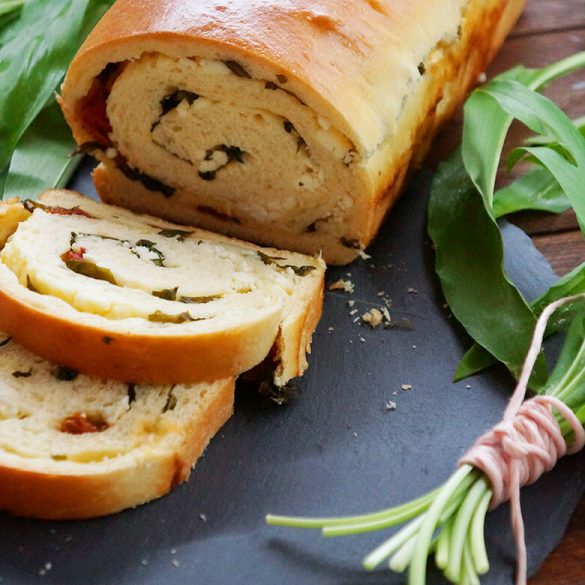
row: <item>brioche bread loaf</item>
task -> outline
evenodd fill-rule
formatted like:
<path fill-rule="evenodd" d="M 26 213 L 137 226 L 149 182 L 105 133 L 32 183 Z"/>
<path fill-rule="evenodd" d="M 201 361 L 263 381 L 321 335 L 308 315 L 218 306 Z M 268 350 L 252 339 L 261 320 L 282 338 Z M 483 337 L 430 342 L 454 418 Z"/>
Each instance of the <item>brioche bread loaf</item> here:
<path fill-rule="evenodd" d="M 38 203 L 10 203 L 0 206 L 0 230 L 8 237 L 0 254 L 0 327 L 29 350 L 53 362 L 87 373 L 124 382 L 178 383 L 208 381 L 232 377 L 259 364 L 269 356 L 275 363 L 275 382 L 280 386 L 304 371 L 312 334 L 321 312 L 324 262 L 317 258 L 258 247 L 196 229 L 187 229 L 163 221 L 101 204 L 69 191 L 50 191 L 41 196 Z"/>
<path fill-rule="evenodd" d="M 87 40 L 72 63 L 62 88 L 62 108 L 80 146 L 102 161 L 93 178 L 100 195 L 107 202 L 261 243 L 312 253 L 322 251 L 327 262 L 342 264 L 353 260 L 374 237 L 384 217 L 397 198 L 410 163 L 420 162 L 440 124 L 450 116 L 494 55 L 520 13 L 525 0 L 323 0 L 317 3 L 309 0 L 118 0 Z"/>
<path fill-rule="evenodd" d="M 141 504 L 163 495 L 188 478 L 191 469 L 213 436 L 231 415 L 233 407 L 234 381 L 230 379 L 207 384 L 166 386 L 137 385 L 103 381 L 79 374 L 74 370 L 55 366 L 25 350 L 4 334 L 0 332 L 0 509 L 18 515 L 47 519 L 79 519 L 106 515 Z"/>

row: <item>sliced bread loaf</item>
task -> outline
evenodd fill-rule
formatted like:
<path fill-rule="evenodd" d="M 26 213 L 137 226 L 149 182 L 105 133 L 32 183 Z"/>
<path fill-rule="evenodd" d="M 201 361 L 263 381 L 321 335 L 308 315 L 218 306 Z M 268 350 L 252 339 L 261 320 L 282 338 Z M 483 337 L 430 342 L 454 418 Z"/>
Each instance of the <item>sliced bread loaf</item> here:
<path fill-rule="evenodd" d="M 231 379 L 198 385 L 153 386 L 101 381 L 52 364 L 28 352 L 4 334 L 0 332 L 0 509 L 19 515 L 47 519 L 79 519 L 105 515 L 144 503 L 163 495 L 188 478 L 190 470 L 213 436 L 232 414 L 235 382 Z"/>
<path fill-rule="evenodd" d="M 41 196 L 38 203 L 10 203 L 0 208 L 0 232 L 5 237 L 0 255 L 0 327 L 25 347 L 48 360 L 91 374 L 122 381 L 169 383 L 212 381 L 238 375 L 270 357 L 275 361 L 275 382 L 281 385 L 304 371 L 311 337 L 321 312 L 324 264 L 321 259 L 265 248 L 94 202 L 74 192 L 50 191 Z"/>

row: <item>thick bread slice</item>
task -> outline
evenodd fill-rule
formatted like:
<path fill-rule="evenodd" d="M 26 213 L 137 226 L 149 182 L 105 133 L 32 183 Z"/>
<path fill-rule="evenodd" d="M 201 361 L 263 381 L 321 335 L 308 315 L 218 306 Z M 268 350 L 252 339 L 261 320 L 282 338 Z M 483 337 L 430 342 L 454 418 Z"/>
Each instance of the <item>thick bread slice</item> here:
<path fill-rule="evenodd" d="M 186 228 L 95 202 L 75 193 L 63 191 L 50 191 L 41 196 L 39 204 L 27 203 L 23 206 L 32 211 L 22 216 L 23 205 L 13 203 L 1 207 L 0 223 L 13 231 L 0 253 L 0 327 L 28 349 L 49 360 L 87 373 L 121 381 L 168 383 L 211 381 L 235 376 L 262 362 L 271 352 L 276 364 L 275 382 L 281 385 L 305 370 L 311 336 L 321 312 L 324 263 L 320 259 L 255 246 L 199 230 Z"/>
<path fill-rule="evenodd" d="M 210 384 L 165 386 L 130 385 L 91 378 L 52 364 L 28 352 L 0 332 L 0 509 L 18 515 L 46 519 L 78 519 L 107 515 L 160 497 L 188 478 L 190 470 L 211 439 L 232 414 L 235 381 L 228 379 Z"/>

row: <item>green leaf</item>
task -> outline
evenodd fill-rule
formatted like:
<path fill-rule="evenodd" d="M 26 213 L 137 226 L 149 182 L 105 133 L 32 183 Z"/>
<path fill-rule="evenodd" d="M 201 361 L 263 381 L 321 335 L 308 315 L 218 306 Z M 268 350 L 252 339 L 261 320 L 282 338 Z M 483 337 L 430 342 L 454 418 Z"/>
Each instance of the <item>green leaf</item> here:
<path fill-rule="evenodd" d="M 493 199 L 493 213 L 496 218 L 521 211 L 534 210 L 555 213 L 561 213 L 572 207 L 561 187 L 547 169 L 537 168 L 528 172 L 509 185 L 496 192 Z"/>
<path fill-rule="evenodd" d="M 535 315 L 540 315 L 546 306 L 560 299 L 585 292 L 585 263 L 576 268 L 560 279 L 547 291 L 532 303 L 531 307 Z M 454 381 L 459 381 L 482 371 L 496 364 L 498 360 L 478 344 L 474 344 L 463 357 L 458 366 L 454 376 Z M 580 303 L 566 305 L 557 311 L 551 318 L 547 327 L 547 336 L 567 328 L 574 316 L 576 311 L 580 311 Z"/>
<path fill-rule="evenodd" d="M 13 155 L 4 191 L 4 198 L 16 197 L 32 199 L 48 188 L 59 188 L 64 187 L 81 160 L 81 156 L 70 156 L 76 146 L 71 133 L 55 100 L 51 98 L 50 102 L 41 112 L 28 129 L 19 143 Z"/>
<path fill-rule="evenodd" d="M 536 321 L 531 309 L 516 287 L 510 283 L 503 271 L 504 250 L 500 230 L 495 220 L 487 210 L 484 203 L 463 167 L 461 155 L 459 149 L 439 170 L 433 183 L 429 208 L 428 230 L 436 250 L 436 271 L 440 278 L 445 297 L 454 315 L 473 338 L 508 367 L 515 377 L 520 373 Z M 535 370 L 534 383 L 539 384 L 545 381 L 545 363 L 540 359 Z"/>
<path fill-rule="evenodd" d="M 582 231 L 585 231 L 585 198 L 582 194 L 582 185 L 585 185 L 585 139 L 565 113 L 549 99 L 512 80 L 495 80 L 484 88 L 477 90 L 479 93 L 486 92 L 495 99 L 503 110 L 522 122 L 533 131 L 554 138 L 571 156 L 576 163 L 573 164 L 549 146 L 535 147 L 524 146 L 520 150 L 530 154 L 542 163 L 555 178 L 567 196 L 577 215 Z"/>
<path fill-rule="evenodd" d="M 504 196 L 494 197 L 495 181 L 505 139 L 513 118 L 510 113 L 516 115 L 532 129 L 544 133 L 550 144 L 556 141 L 569 151 L 575 162 L 580 164 L 585 155 L 582 136 L 575 126 L 552 102 L 533 92 L 555 79 L 585 66 L 585 53 L 579 53 L 543 69 L 533 70 L 518 67 L 507 72 L 472 94 L 465 106 L 464 137 L 460 156 L 470 179 L 481 195 L 483 206 L 470 204 L 470 198 L 477 195 L 471 187 L 459 191 L 460 198 L 469 206 L 467 217 L 457 206 L 459 201 L 455 192 L 451 194 L 451 208 L 441 207 L 439 199 L 448 199 L 449 180 L 443 182 L 441 169 L 436 177 L 430 204 L 431 208 L 437 203 L 438 215 L 429 215 L 429 229 L 437 250 L 437 270 L 444 289 L 449 290 L 448 301 L 455 315 L 471 335 L 483 348 L 473 347 L 464 357 L 455 374 L 456 380 L 472 375 L 495 362 L 493 355 L 517 375 L 530 342 L 525 332 L 534 328 L 535 315 L 518 290 L 505 276 L 503 265 L 503 243 L 495 222 L 496 212 L 503 214 L 506 210 Z M 563 180 L 562 189 L 576 173 L 560 155 L 550 148 L 545 155 L 538 151 L 539 159 L 553 160 L 555 181 Z M 483 278 L 489 271 L 490 283 L 502 287 L 497 292 L 505 304 L 491 310 L 501 313 L 501 323 L 486 311 L 491 302 L 484 300 L 485 292 L 490 290 Z M 478 279 L 469 278 L 469 257 L 481 263 L 483 250 L 489 263 L 477 271 Z M 510 187 L 517 192 L 540 177 L 533 175 Z M 457 234 L 465 234 L 458 243 L 457 237 L 447 237 L 441 224 L 444 220 Z M 543 205 L 562 207 L 562 201 L 548 190 L 550 197 Z M 518 204 L 534 205 L 534 200 L 525 194 L 518 196 Z M 539 363 L 534 381 L 542 382 L 542 371 Z M 483 222 L 490 230 L 485 233 L 476 227 Z M 576 199 L 575 187 L 571 186 L 570 200 Z M 530 106 L 536 106 L 534 110 L 525 106 L 527 94 Z M 489 237 L 493 246 L 486 246 L 485 237 Z M 475 226 L 473 230 L 467 225 L 468 220 Z M 457 165 L 455 156 L 449 164 Z M 465 173 L 459 168 L 462 182 Z M 459 305 L 456 312 L 451 302 Z M 458 281 L 463 285 L 458 291 Z"/>
<path fill-rule="evenodd" d="M 0 49 L 10 35 L 12 36 L 9 25 L 15 21 L 20 15 L 21 10 L 25 0 L 0 0 Z"/>
<path fill-rule="evenodd" d="M 555 366 L 548 379 L 544 393 L 548 393 L 546 389 L 551 389 L 559 385 L 564 377 L 570 372 L 571 367 L 577 359 L 579 351 L 585 340 L 585 315 L 581 314 L 573 319 L 567 333 L 561 352 L 558 357 Z M 582 371 L 585 364 L 582 364 L 578 371 Z M 583 306 L 582 302 L 580 308 L 582 314 Z"/>
<path fill-rule="evenodd" d="M 6 177 L 6 170 L 10 163 L 14 149 L 28 128 L 43 108 L 61 80 L 74 54 L 88 33 L 112 2 L 108 0 L 29 0 L 24 4 L 20 18 L 6 30 L 0 50 L 0 117 L 0 187 L 3 191 L 4 183 L 1 179 Z"/>
<path fill-rule="evenodd" d="M 70 259 L 72 260 L 63 260 L 68 269 L 78 274 L 92 279 L 104 281 L 114 285 L 117 285 L 115 278 L 110 269 L 103 267 L 101 267 L 92 262 L 84 260 L 82 261 Z"/>
<path fill-rule="evenodd" d="M 491 210 L 497 172 L 506 136 L 512 121 L 512 116 L 503 111 L 495 98 L 485 91 L 495 82 L 491 82 L 469 97 L 464 108 L 465 120 L 462 153 L 465 166 L 472 180 L 485 200 L 487 208 Z M 528 69 L 521 66 L 514 68 L 499 76 L 495 81 L 514 80 L 532 90 L 538 90 L 558 78 L 585 67 L 585 52 L 581 52 L 541 69 Z"/>

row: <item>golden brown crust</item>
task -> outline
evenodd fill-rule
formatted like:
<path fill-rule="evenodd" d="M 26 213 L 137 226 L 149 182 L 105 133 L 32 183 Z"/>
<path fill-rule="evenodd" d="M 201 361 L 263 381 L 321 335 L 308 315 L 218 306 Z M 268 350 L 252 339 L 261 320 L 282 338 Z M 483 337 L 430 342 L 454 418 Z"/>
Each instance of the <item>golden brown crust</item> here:
<path fill-rule="evenodd" d="M 447 121 L 452 117 L 471 89 L 479 83 L 480 76 L 499 50 L 507 35 L 521 15 L 526 0 L 496 0 L 489 11 L 480 3 L 470 2 L 462 28 L 460 42 L 439 48 L 444 54 L 444 58 L 434 63 L 426 72 L 429 83 L 422 102 L 413 113 L 413 121 L 406 125 L 416 140 L 409 151 L 403 152 L 392 167 L 386 166 L 380 176 L 375 196 L 370 200 L 369 221 L 360 240 L 367 246 L 375 237 L 388 212 L 398 200 L 409 170 L 420 166 L 429 150 L 436 134 Z"/>
<path fill-rule="evenodd" d="M 84 95 L 89 90 L 88 75 L 95 77 L 107 63 L 138 56 L 146 49 L 181 56 L 198 55 L 203 47 L 221 59 L 243 59 L 256 63 L 259 74 L 275 71 L 288 77 L 290 86 L 303 101 L 316 110 L 328 110 L 333 122 L 347 135 L 370 151 L 381 142 L 391 112 L 385 111 L 393 86 L 405 85 L 421 59 L 441 38 L 459 16 L 463 0 L 451 0 L 448 4 L 441 0 L 404 0 L 389 2 L 343 2 L 324 0 L 317 7 L 312 0 L 276 0 L 253 2 L 246 0 L 202 0 L 186 3 L 181 0 L 118 0 L 86 41 L 73 62 L 63 89 L 63 96 L 69 109 L 75 100 L 70 99 L 81 87 Z M 403 93 L 400 88 L 393 107 L 398 110 Z"/>
<path fill-rule="evenodd" d="M 262 361 L 269 352 L 276 336 L 278 325 L 278 314 L 276 320 L 271 316 L 242 328 L 234 328 L 228 331 L 204 333 L 196 336 L 172 336 L 142 335 L 134 333 L 119 334 L 41 311 L 0 289 L 0 322 L 2 329 L 26 349 L 52 362 L 81 371 L 87 374 L 124 382 L 142 382 L 167 384 L 212 381 L 233 376 L 248 370 Z"/>
<path fill-rule="evenodd" d="M 214 400 L 210 402 L 198 421 L 193 420 L 184 437 L 183 443 L 175 453 L 153 453 L 139 461 L 129 459 L 127 464 L 109 472 L 93 473 L 89 465 L 86 474 L 59 472 L 49 473 L 15 468 L 6 461 L 0 460 L 0 509 L 21 516 L 50 520 L 85 519 L 112 514 L 129 507 L 137 506 L 166 494 L 178 483 L 186 480 L 192 467 L 213 436 L 230 417 L 233 409 L 234 380 L 226 380 Z"/>
<path fill-rule="evenodd" d="M 322 251 L 327 263 L 344 264 L 356 258 L 358 249 L 370 244 L 386 214 L 399 196 L 409 165 L 420 163 L 438 129 L 453 113 L 493 57 L 522 10 L 525 0 L 358 0 L 354 2 L 291 0 L 248 2 L 244 0 L 208 0 L 185 4 L 175 0 L 153 1 L 119 0 L 85 43 L 73 63 L 64 84 L 62 107 L 79 143 L 96 138 L 84 125 L 80 108 L 93 80 L 110 63 L 136 59 L 146 52 L 159 52 L 176 58 L 197 56 L 219 60 L 242 60 L 254 78 L 273 81 L 278 73 L 288 78 L 285 87 L 352 141 L 362 158 L 365 173 L 360 188 L 354 189 L 355 203 L 338 227 L 340 233 L 297 233 L 272 224 L 229 224 L 167 201 L 127 179 L 103 156 L 99 157 L 107 165 L 95 174 L 99 194 L 106 200 L 164 216 L 175 221 L 189 222 L 258 242 L 306 252 Z M 357 241 L 356 249 L 344 246 L 343 241 Z M 416 72 L 421 64 L 426 70 L 422 76 Z M 123 194 L 114 191 L 125 185 Z"/>
<path fill-rule="evenodd" d="M 324 293 L 324 281 L 314 283 L 313 290 L 309 291 L 309 297 L 314 300 L 304 304 L 300 311 L 293 318 L 293 323 L 287 323 L 287 336 L 280 335 L 277 341 L 275 358 L 278 363 L 274 380 L 278 386 L 293 378 L 302 376 L 308 366 L 307 357 L 310 353 L 312 336 L 321 317 Z"/>

